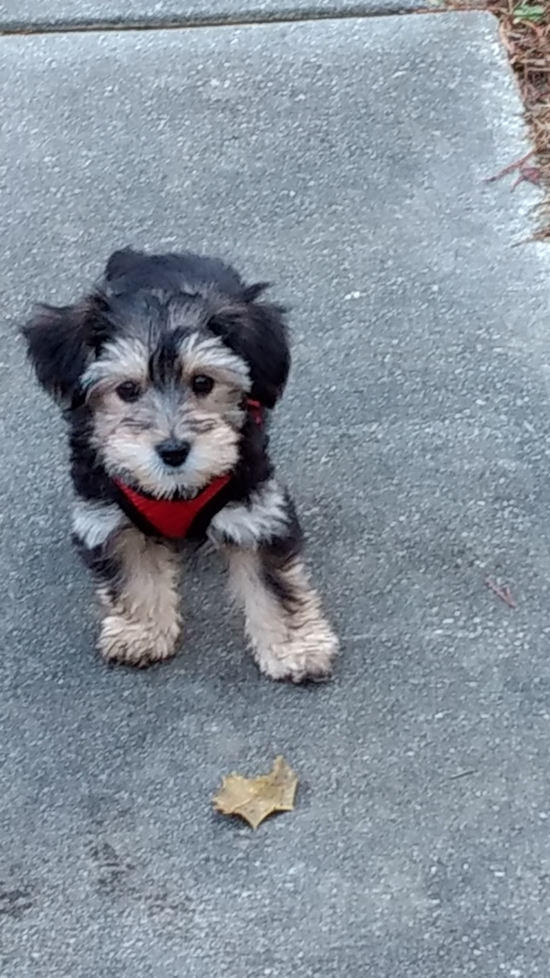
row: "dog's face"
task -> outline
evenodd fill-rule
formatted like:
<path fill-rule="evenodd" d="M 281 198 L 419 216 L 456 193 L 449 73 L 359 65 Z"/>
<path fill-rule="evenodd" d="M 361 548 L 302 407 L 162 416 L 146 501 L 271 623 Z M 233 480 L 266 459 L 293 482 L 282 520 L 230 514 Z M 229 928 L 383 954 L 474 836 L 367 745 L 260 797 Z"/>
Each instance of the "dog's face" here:
<path fill-rule="evenodd" d="M 236 274 L 219 263 L 186 255 L 151 258 L 128 251 L 112 256 L 99 290 L 76 306 L 42 310 L 24 331 L 39 380 L 65 407 L 86 404 L 90 418 L 89 439 L 106 471 L 157 496 L 196 492 L 217 477 L 231 472 L 238 462 L 248 396 L 272 408 L 283 389 L 290 364 L 282 310 L 257 300 L 259 288 L 245 288 Z"/>
<path fill-rule="evenodd" d="M 109 474 L 129 478 L 154 495 L 172 495 L 176 490 L 191 491 L 200 489 L 215 477 L 230 472 L 238 461 L 240 433 L 243 424 L 245 399 L 251 387 L 250 370 L 246 362 L 226 348 L 219 337 L 209 335 L 207 330 L 187 330 L 176 322 L 186 317 L 175 315 L 176 324 L 168 330 L 162 330 L 156 339 L 123 335 L 110 341 L 82 376 L 82 385 L 93 413 L 92 441 Z"/>

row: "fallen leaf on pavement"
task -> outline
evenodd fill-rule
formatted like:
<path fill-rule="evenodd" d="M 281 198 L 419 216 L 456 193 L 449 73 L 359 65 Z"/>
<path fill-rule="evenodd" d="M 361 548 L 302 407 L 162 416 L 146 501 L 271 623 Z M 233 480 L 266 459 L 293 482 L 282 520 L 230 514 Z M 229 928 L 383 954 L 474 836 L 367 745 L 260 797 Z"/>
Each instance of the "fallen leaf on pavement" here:
<path fill-rule="evenodd" d="M 276 812 L 294 810 L 294 802 L 298 781 L 296 774 L 282 757 L 278 756 L 275 760 L 271 772 L 266 775 L 254 778 L 247 778 L 235 772 L 223 779 L 222 786 L 213 799 L 215 809 L 225 815 L 237 815 L 244 819 L 255 829 L 269 816 Z"/>

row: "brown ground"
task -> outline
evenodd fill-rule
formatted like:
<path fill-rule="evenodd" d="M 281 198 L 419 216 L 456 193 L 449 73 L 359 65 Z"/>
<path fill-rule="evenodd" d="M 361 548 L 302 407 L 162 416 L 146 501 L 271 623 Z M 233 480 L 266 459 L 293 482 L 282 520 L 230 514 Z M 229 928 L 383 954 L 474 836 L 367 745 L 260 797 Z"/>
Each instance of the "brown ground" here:
<path fill-rule="evenodd" d="M 517 77 L 534 146 L 533 152 L 522 160 L 512 162 L 500 175 L 515 174 L 515 184 L 524 180 L 542 185 L 545 191 L 536 238 L 550 240 L 550 0 L 448 0 L 448 6 L 460 10 L 476 9 L 486 10 L 497 15 L 501 39 Z"/>

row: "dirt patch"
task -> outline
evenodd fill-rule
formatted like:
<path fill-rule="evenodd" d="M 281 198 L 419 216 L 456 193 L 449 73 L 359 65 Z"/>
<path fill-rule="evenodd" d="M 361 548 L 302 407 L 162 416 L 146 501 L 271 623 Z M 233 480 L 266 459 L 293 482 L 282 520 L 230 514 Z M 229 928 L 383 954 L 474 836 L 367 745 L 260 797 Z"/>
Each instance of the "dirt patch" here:
<path fill-rule="evenodd" d="M 517 78 L 534 147 L 533 152 L 504 168 L 498 176 L 513 175 L 513 187 L 524 180 L 541 185 L 545 196 L 540 208 L 538 226 L 533 238 L 550 240 L 550 0 L 467 0 L 448 0 L 448 7 L 459 10 L 483 10 L 493 13 L 498 19 L 501 39 Z"/>

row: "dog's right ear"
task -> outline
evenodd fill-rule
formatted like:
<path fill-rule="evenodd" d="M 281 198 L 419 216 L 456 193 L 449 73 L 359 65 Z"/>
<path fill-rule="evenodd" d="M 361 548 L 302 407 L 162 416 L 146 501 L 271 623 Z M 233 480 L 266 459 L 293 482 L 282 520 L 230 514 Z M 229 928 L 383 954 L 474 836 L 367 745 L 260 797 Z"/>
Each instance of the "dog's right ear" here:
<path fill-rule="evenodd" d="M 138 252 L 128 246 L 115 252 L 111 255 L 107 263 L 104 274 L 106 280 L 109 282 L 116 279 L 134 269 L 145 257 L 142 252 Z"/>
<path fill-rule="evenodd" d="M 101 328 L 98 321 L 101 303 L 98 297 L 93 296 L 75 305 L 65 307 L 41 306 L 21 331 L 26 342 L 28 355 L 40 384 L 62 406 L 68 406 L 77 388 L 81 377 L 97 349 Z"/>

